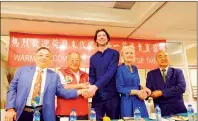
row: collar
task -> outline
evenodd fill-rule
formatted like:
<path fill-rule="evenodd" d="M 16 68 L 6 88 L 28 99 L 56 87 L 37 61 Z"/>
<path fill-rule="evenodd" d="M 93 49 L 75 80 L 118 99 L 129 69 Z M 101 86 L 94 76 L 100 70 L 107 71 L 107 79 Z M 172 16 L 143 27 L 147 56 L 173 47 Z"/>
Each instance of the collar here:
<path fill-rule="evenodd" d="M 80 70 L 76 73 L 74 73 L 69 67 L 67 68 L 66 68 L 65 72 L 69 73 L 70 74 L 75 74 L 73 75 L 77 74 L 81 75 L 85 73 L 86 72 L 84 72 L 79 69 Z"/>
<path fill-rule="evenodd" d="M 42 69 L 38 66 L 36 66 L 36 71 Z M 41 70 L 43 70 L 43 72 L 45 72 L 47 71 L 47 68 L 45 68 Z"/>
<path fill-rule="evenodd" d="M 71 70 L 71 72 L 75 75 L 79 75 L 80 74 L 79 69 L 76 73 Z"/>
<path fill-rule="evenodd" d="M 168 66 L 165 68 L 167 73 L 169 67 L 170 66 Z M 160 71 L 162 71 L 162 68 L 160 68 Z"/>
<path fill-rule="evenodd" d="M 98 51 L 96 52 L 104 54 L 109 48 L 107 46 L 103 52 L 101 52 L 98 48 Z"/>

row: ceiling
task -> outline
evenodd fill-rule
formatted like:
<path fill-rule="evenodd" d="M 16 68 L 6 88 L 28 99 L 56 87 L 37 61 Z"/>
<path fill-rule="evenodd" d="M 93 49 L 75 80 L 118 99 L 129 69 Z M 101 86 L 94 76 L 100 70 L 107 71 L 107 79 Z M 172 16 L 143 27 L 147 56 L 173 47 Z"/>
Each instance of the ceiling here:
<path fill-rule="evenodd" d="M 196 42 L 197 34 L 196 30 L 197 24 L 197 16 L 196 12 L 197 8 L 197 2 L 159 2 L 155 1 L 153 2 L 1 2 L 1 41 L 7 45 L 8 47 L 9 43 L 9 32 L 19 32 L 41 34 L 58 34 L 65 35 L 88 36 L 93 36 L 96 30 L 101 28 L 105 28 L 109 33 L 111 37 L 127 38 L 144 39 L 165 39 L 169 42 L 178 41 L 187 42 L 191 44 Z M 115 6 L 119 7 L 132 6 L 128 9 L 121 9 L 115 8 Z"/>
<path fill-rule="evenodd" d="M 130 38 L 153 39 L 163 39 L 196 40 L 196 10 L 197 2 L 134 2 L 131 9 L 119 9 L 113 8 L 117 2 L 1 2 L 1 35 L 9 35 L 9 31 L 44 34 L 42 33 L 53 34 L 76 35 L 79 36 L 93 36 L 96 30 L 100 28 L 104 28 L 108 30 L 108 31 L 112 37 Z"/>

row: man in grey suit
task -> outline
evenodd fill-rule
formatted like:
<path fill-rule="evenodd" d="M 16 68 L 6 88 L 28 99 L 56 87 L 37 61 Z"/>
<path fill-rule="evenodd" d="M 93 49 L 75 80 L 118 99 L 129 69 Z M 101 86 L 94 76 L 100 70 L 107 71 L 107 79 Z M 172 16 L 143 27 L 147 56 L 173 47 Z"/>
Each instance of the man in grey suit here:
<path fill-rule="evenodd" d="M 84 93 L 85 93 L 85 90 L 67 89 L 64 88 L 61 83 L 60 78 L 58 74 L 47 68 L 49 66 L 51 58 L 51 53 L 49 49 L 45 47 L 40 47 L 36 52 L 35 56 L 35 60 L 36 66 L 25 66 L 18 69 L 12 81 L 11 81 L 7 95 L 7 101 L 6 108 L 5 121 L 11 121 L 15 120 L 20 121 L 32 121 L 33 119 L 33 114 L 36 108 L 40 113 L 41 114 L 40 119 L 40 121 L 55 121 L 55 95 L 60 96 L 64 98 L 75 98 Z"/>

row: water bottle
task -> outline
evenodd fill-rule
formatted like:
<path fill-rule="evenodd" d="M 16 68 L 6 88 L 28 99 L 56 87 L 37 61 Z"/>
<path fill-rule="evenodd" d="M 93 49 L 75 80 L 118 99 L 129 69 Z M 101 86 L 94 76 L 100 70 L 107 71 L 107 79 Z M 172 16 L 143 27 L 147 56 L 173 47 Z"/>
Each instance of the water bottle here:
<path fill-rule="evenodd" d="M 139 107 L 140 108 L 135 108 L 134 113 L 134 120 L 136 121 L 140 121 L 141 119 L 141 113 L 139 109 L 141 108 Z"/>
<path fill-rule="evenodd" d="M 96 121 L 96 113 L 94 109 L 95 108 L 91 108 L 90 117 L 90 121 Z"/>
<path fill-rule="evenodd" d="M 33 121 L 40 121 L 40 113 L 38 109 L 36 108 L 35 107 L 33 117 Z"/>
<path fill-rule="evenodd" d="M 161 113 L 161 109 L 160 109 L 159 105 L 156 105 L 155 110 L 156 117 L 156 121 L 162 121 Z"/>
<path fill-rule="evenodd" d="M 188 117 L 188 121 L 194 121 L 194 117 L 193 114 L 194 116 L 194 111 L 191 104 L 189 104 L 187 109 Z"/>
<path fill-rule="evenodd" d="M 73 108 L 71 113 L 70 114 L 69 121 L 76 121 L 76 112 L 74 108 Z"/>

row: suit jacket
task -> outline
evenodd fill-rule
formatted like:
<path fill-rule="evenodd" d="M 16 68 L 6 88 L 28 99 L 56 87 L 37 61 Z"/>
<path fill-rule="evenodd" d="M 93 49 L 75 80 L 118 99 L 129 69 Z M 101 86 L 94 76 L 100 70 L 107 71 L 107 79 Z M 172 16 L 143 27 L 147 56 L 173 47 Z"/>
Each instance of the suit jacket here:
<path fill-rule="evenodd" d="M 17 113 L 17 120 L 18 120 L 23 111 L 24 107 L 25 107 L 26 103 L 30 90 L 33 78 L 36 68 L 36 66 L 26 66 L 18 69 L 13 79 L 10 84 L 7 95 L 7 99 L 6 110 L 10 108 L 15 108 L 15 110 Z M 67 90 L 69 89 L 64 89 L 63 85 L 61 83 L 60 78 L 57 73 L 56 73 L 49 69 L 47 69 L 46 81 L 45 83 L 42 108 L 43 117 L 44 121 L 56 121 L 55 116 L 55 95 L 60 96 L 64 98 L 75 98 L 79 95 L 77 95 L 77 90 L 71 90 L 73 89 Z"/>
<path fill-rule="evenodd" d="M 184 93 L 186 88 L 186 84 L 182 70 L 170 67 L 169 66 L 166 78 L 166 82 L 164 82 L 159 68 L 151 71 L 147 74 L 146 86 L 153 91 L 157 90 L 161 90 L 163 94 L 164 95 L 156 99 L 154 99 L 154 103 L 159 105 L 162 111 L 162 114 L 165 115 L 180 113 L 182 113 L 186 111 L 186 108 L 183 101 L 183 93 Z"/>

